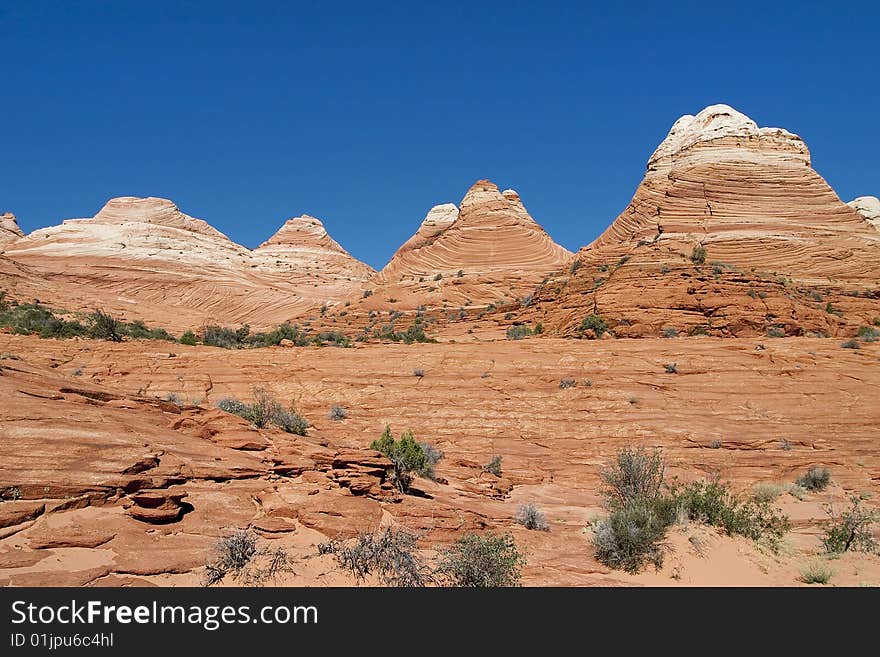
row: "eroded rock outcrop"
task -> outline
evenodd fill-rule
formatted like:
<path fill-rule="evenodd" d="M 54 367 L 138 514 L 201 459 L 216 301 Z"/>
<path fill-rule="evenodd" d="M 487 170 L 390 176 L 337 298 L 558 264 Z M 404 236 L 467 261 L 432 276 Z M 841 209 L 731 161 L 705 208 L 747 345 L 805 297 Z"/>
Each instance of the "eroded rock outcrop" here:
<path fill-rule="evenodd" d="M 43 228 L 7 244 L 6 256 L 35 274 L 55 281 L 40 297 L 72 310 L 102 307 L 129 319 L 137 318 L 173 330 L 194 329 L 206 323 L 270 326 L 283 322 L 308 307 L 334 301 L 348 293 L 348 289 L 371 274 L 373 270 L 352 258 L 328 236 L 317 220 L 301 219 L 289 221 L 275 236 L 255 252 L 233 242 L 203 220 L 189 217 L 167 199 L 124 197 L 112 199 L 92 218 L 67 220 L 57 226 Z M 85 308 L 71 308 L 70 298 L 62 300 L 53 290 L 67 285 L 76 289 L 75 299 L 82 297 Z"/>
<path fill-rule="evenodd" d="M 11 213 L 4 213 L 0 215 L 0 251 L 1 253 L 5 245 L 18 239 L 24 236 L 19 227 L 15 216 Z"/>
<path fill-rule="evenodd" d="M 544 318 L 565 335 L 577 335 L 584 316 L 594 313 L 614 320 L 618 336 L 659 335 L 663 329 L 725 335 L 814 333 L 832 335 L 847 334 L 879 313 L 875 292 L 880 272 L 880 237 L 856 211 L 844 204 L 810 165 L 809 151 L 800 137 L 779 128 L 759 128 L 754 121 L 726 105 L 712 105 L 696 115 L 680 118 L 649 160 L 646 174 L 629 205 L 600 237 L 579 252 L 576 265 L 561 273 L 536 295 L 536 305 L 524 315 Z"/>
<path fill-rule="evenodd" d="M 880 230 L 880 199 L 873 196 L 858 197 L 847 203 L 851 207 L 868 221 L 875 229 Z"/>

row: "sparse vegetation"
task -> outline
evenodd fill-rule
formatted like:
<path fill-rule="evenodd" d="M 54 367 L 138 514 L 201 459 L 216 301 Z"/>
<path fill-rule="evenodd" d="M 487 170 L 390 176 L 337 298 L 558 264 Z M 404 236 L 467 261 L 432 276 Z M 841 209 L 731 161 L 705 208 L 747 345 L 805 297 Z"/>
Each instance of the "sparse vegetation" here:
<path fill-rule="evenodd" d="M 698 481 L 685 485 L 665 483 L 665 463 L 659 450 L 624 448 L 618 452 L 615 461 L 601 472 L 604 488 L 603 492 L 609 515 L 593 524 L 593 545 L 596 557 L 610 567 L 637 572 L 650 562 L 660 568 L 663 560 L 663 545 L 667 528 L 682 517 L 719 527 L 728 534 L 737 534 L 762 541 L 774 548 L 790 526 L 789 519 L 771 507 L 769 502 L 737 497 L 725 483 Z"/>
<path fill-rule="evenodd" d="M 498 477 L 502 477 L 502 470 L 501 466 L 502 462 L 502 457 L 499 455 L 495 455 L 487 464 L 483 466 L 483 471 L 487 472 L 494 475 Z"/>
<path fill-rule="evenodd" d="M 780 485 L 768 482 L 759 482 L 752 487 L 752 498 L 759 503 L 767 503 L 775 501 L 784 491 L 786 489 Z"/>
<path fill-rule="evenodd" d="M 690 260 L 695 264 L 701 265 L 705 263 L 707 255 L 707 249 L 701 245 L 697 245 L 692 251 L 690 256 Z"/>
<path fill-rule="evenodd" d="M 855 339 L 851 339 L 841 344 L 841 348 L 856 350 L 860 349 L 860 343 Z"/>
<path fill-rule="evenodd" d="M 582 338 L 586 331 L 591 330 L 595 333 L 596 337 L 599 337 L 608 329 L 606 321 L 596 314 L 591 314 L 582 320 L 582 321 L 578 328 L 578 336 Z"/>
<path fill-rule="evenodd" d="M 867 326 L 861 326 L 858 331 L 858 336 L 864 342 L 875 342 L 880 337 L 880 333 L 875 328 Z"/>
<path fill-rule="evenodd" d="M 444 458 L 444 453 L 433 445 L 423 441 L 420 445 L 425 455 L 427 466 L 425 473 L 426 477 L 432 480 L 436 480 L 435 466 Z"/>
<path fill-rule="evenodd" d="M 572 275 L 576 273 L 578 269 L 582 266 L 582 262 L 578 260 L 574 260 L 571 264 L 569 268 L 569 274 Z"/>
<path fill-rule="evenodd" d="M 677 506 L 687 513 L 689 519 L 721 528 L 729 535 L 741 535 L 756 541 L 762 541 L 775 548 L 783 536 L 790 528 L 789 519 L 770 506 L 770 500 L 747 499 L 741 498 L 732 492 L 727 484 L 716 482 L 707 482 L 701 480 L 679 487 L 672 487 L 672 494 Z"/>
<path fill-rule="evenodd" d="M 803 475 L 797 479 L 796 483 L 803 488 L 812 492 L 816 492 L 824 490 L 829 483 L 831 474 L 829 469 L 825 467 L 813 466 Z"/>
<path fill-rule="evenodd" d="M 809 562 L 801 569 L 800 576 L 801 581 L 808 584 L 827 584 L 833 575 L 833 572 L 829 566 L 824 560 L 818 558 Z"/>
<path fill-rule="evenodd" d="M 380 339 L 389 340 L 393 342 L 402 342 L 407 345 L 415 343 L 436 343 L 436 340 L 428 337 L 424 330 L 422 318 L 416 317 L 412 325 L 406 331 L 400 332 L 395 332 L 393 324 L 386 324 L 377 334 Z"/>
<path fill-rule="evenodd" d="M 393 465 L 392 474 L 392 482 L 401 493 L 408 493 L 415 475 L 430 477 L 432 472 L 432 467 L 423 448 L 415 439 L 411 431 L 404 431 L 397 440 L 393 436 L 390 426 L 386 425 L 381 437 L 371 443 L 370 448 L 380 452 L 390 459 Z"/>
<path fill-rule="evenodd" d="M 518 340 L 533 334 L 533 331 L 528 326 L 522 325 L 513 325 L 507 328 L 506 335 L 507 339 Z"/>
<path fill-rule="evenodd" d="M 678 330 L 673 327 L 664 327 L 661 333 L 662 337 L 669 339 L 670 338 L 674 338 L 678 336 Z"/>
<path fill-rule="evenodd" d="M 839 515 L 836 515 L 831 505 L 826 507 L 826 512 L 829 516 L 822 543 L 826 552 L 832 554 L 840 554 L 851 550 L 869 553 L 877 553 L 878 549 L 877 543 L 873 536 L 872 526 L 877 520 L 877 513 L 863 507 L 859 498 L 851 495 L 850 506 Z"/>
<path fill-rule="evenodd" d="M 417 368 L 412 371 L 414 377 L 422 378 L 426 375 L 424 369 L 420 368 Z"/>
<path fill-rule="evenodd" d="M 232 575 L 235 580 L 246 586 L 260 586 L 269 581 L 274 581 L 280 573 L 292 572 L 292 562 L 284 548 L 259 548 L 257 536 L 248 530 L 239 530 L 218 540 L 214 547 L 213 559 L 206 564 L 203 584 L 207 587 L 220 582 L 228 575 Z"/>
<path fill-rule="evenodd" d="M 192 331 L 187 331 L 180 337 L 180 343 L 185 345 L 194 346 L 197 344 L 197 338 Z"/>
<path fill-rule="evenodd" d="M 439 578 L 450 586 L 461 587 L 510 587 L 519 585 L 521 578 L 521 570 L 526 562 L 524 555 L 519 551 L 511 534 L 496 534 L 490 533 L 483 536 L 469 534 L 459 539 L 441 555 L 436 571 Z"/>
<path fill-rule="evenodd" d="M 563 389 L 571 388 L 576 386 L 576 381 L 571 378 L 564 378 L 560 380 L 559 385 L 560 388 Z"/>
<path fill-rule="evenodd" d="M 289 433 L 300 435 L 306 435 L 306 430 L 310 425 L 292 406 L 286 409 L 266 390 L 256 386 L 252 391 L 253 401 L 249 404 L 233 398 L 225 398 L 218 401 L 217 407 L 226 412 L 237 415 L 259 428 L 263 428 L 272 425 L 276 426 Z"/>
<path fill-rule="evenodd" d="M 328 419 L 335 421 L 342 421 L 348 417 L 348 413 L 346 409 L 338 405 L 332 405 L 328 413 Z"/>
<path fill-rule="evenodd" d="M 395 587 L 424 587 L 433 579 L 430 569 L 417 553 L 417 536 L 407 529 L 395 527 L 387 527 L 374 533 L 361 533 L 351 543 L 335 540 L 320 544 L 318 548 L 320 554 L 331 554 L 335 556 L 339 565 L 351 572 L 360 583 L 369 576 L 374 575 L 383 585 Z"/>
<path fill-rule="evenodd" d="M 443 277 L 441 273 L 437 273 L 433 278 L 434 281 L 440 281 Z"/>
<path fill-rule="evenodd" d="M 665 364 L 665 372 L 669 374 L 678 374 L 677 363 L 673 362 Z"/>
<path fill-rule="evenodd" d="M 549 523 L 547 522 L 545 514 L 538 509 L 535 504 L 530 503 L 520 505 L 516 514 L 514 517 L 514 521 L 528 529 L 540 531 L 550 531 Z"/>

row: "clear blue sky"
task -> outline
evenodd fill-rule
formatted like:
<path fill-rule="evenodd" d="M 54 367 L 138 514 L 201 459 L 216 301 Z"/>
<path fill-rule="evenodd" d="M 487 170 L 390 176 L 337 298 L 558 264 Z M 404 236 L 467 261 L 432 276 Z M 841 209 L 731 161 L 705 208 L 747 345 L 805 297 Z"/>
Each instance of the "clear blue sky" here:
<path fill-rule="evenodd" d="M 784 127 L 805 137 L 815 166 L 845 200 L 864 194 L 880 195 L 880 3 L 735 2 L 659 3 L 441 2 L 59 2 L 0 1 L 0 148 L 0 209 L 15 212 L 25 232 L 72 217 L 92 216 L 110 196 L 165 196 L 248 247 L 259 245 L 286 219 L 305 212 L 320 217 L 334 237 L 359 258 L 378 268 L 410 236 L 432 204 L 458 202 L 472 182 L 483 177 L 519 191 L 529 211 L 560 243 L 573 250 L 589 242 L 624 208 L 641 178 L 648 157 L 677 117 L 716 102 L 729 103 L 764 125 Z"/>

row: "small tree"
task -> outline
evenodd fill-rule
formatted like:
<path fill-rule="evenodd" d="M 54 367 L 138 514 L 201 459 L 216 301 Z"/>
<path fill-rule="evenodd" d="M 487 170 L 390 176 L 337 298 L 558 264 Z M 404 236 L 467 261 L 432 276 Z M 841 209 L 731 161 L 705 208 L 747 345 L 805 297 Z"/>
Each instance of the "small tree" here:
<path fill-rule="evenodd" d="M 825 551 L 832 554 L 839 554 L 850 550 L 871 553 L 877 553 L 877 543 L 873 537 L 872 526 L 877 517 L 876 513 L 861 506 L 860 500 L 852 495 L 850 507 L 837 517 L 830 505 L 826 507 L 826 512 L 830 517 L 822 541 Z"/>
<path fill-rule="evenodd" d="M 370 448 L 380 452 L 390 459 L 393 465 L 392 482 L 403 494 L 408 492 L 415 474 L 416 475 L 428 477 L 433 470 L 422 446 L 415 439 L 411 431 L 405 431 L 398 439 L 394 438 L 389 425 L 386 425 L 381 437 L 371 443 Z"/>

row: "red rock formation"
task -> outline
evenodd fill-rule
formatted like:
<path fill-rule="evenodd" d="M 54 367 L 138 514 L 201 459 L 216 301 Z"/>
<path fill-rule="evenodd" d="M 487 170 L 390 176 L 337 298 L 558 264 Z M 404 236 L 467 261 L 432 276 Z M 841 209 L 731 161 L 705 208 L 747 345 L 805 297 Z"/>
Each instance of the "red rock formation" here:
<path fill-rule="evenodd" d="M 865 196 L 854 199 L 846 204 L 851 207 L 868 221 L 875 229 L 880 230 L 880 199 L 873 196 Z"/>
<path fill-rule="evenodd" d="M 354 258 L 329 235 L 319 219 L 305 215 L 288 220 L 276 233 L 253 252 L 253 260 L 259 263 L 259 267 L 276 275 L 281 274 L 287 284 L 295 286 L 302 298 L 308 303 L 319 306 L 323 303 L 341 299 L 373 275 L 375 270 Z"/>
<path fill-rule="evenodd" d="M 574 335 L 583 316 L 594 312 L 614 320 L 617 335 L 658 335 L 664 326 L 681 330 L 738 335 L 769 332 L 845 334 L 879 314 L 874 292 L 880 281 L 880 237 L 859 214 L 845 204 L 810 166 L 809 152 L 802 139 L 782 129 L 760 128 L 751 120 L 726 105 L 712 105 L 695 116 L 681 117 L 649 160 L 648 169 L 630 204 L 601 236 L 578 253 L 578 264 L 544 287 L 526 316 L 543 317 L 563 334 Z"/>
<path fill-rule="evenodd" d="M 172 202 L 165 199 L 124 197 L 110 200 L 94 218 L 67 220 L 60 225 L 42 229 L 8 244 L 5 255 L 37 276 L 53 281 L 39 296 L 71 310 L 103 307 L 129 319 L 140 318 L 149 324 L 179 331 L 210 323 L 270 326 L 286 320 L 306 308 L 339 299 L 360 279 L 366 278 L 373 270 L 347 255 L 313 220 L 310 230 L 297 230 L 291 221 L 255 253 L 235 243 L 203 221 L 182 213 Z M 66 285 L 77 291 L 73 298 L 53 293 Z M 322 266 L 326 274 L 323 279 L 315 274 Z M 82 298 L 81 307 L 71 302 Z"/>
<path fill-rule="evenodd" d="M 525 209 L 516 193 L 509 189 L 503 195 L 496 185 L 487 180 L 480 180 L 470 188 L 461 202 L 457 216 L 453 218 L 454 206 L 450 204 L 435 207 L 428 214 L 415 236 L 405 243 L 379 275 L 376 280 L 389 282 L 437 275 L 454 276 L 461 270 L 465 275 L 484 276 L 517 274 L 522 277 L 541 277 L 570 259 L 571 253 L 555 243 Z"/>
<path fill-rule="evenodd" d="M 0 251 L 1 253 L 5 245 L 22 237 L 23 234 L 18 225 L 15 216 L 11 213 L 4 213 L 0 215 Z"/>

